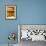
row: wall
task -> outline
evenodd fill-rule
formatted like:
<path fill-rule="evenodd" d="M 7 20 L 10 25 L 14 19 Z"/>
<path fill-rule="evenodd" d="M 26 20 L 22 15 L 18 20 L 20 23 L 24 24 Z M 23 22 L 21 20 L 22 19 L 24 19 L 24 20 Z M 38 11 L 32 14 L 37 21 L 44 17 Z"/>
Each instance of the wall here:
<path fill-rule="evenodd" d="M 7 35 L 8 37 L 9 32 L 16 32 L 17 35 L 18 30 L 17 29 L 17 25 L 20 24 L 46 24 L 46 0 L 0 0 L 0 44 L 7 44 L 8 42 Z M 16 4 L 17 8 L 17 19 L 15 20 L 5 20 L 5 12 L 6 14 L 5 9 L 5 5 L 7 4 Z M 16 38 L 16 42 L 17 44 L 17 40 Z"/>
<path fill-rule="evenodd" d="M 20 24 L 46 24 L 46 0 L 26 0 L 22 2 L 21 5 L 21 13 Z M 24 9 L 24 10 L 23 11 L 23 9 Z"/>
<path fill-rule="evenodd" d="M 5 17 L 5 12 L 6 14 L 5 10 L 5 6 L 8 4 L 16 4 L 16 6 L 18 6 L 17 0 L 0 0 L 0 44 L 7 44 L 9 42 L 8 38 L 8 34 L 11 32 L 16 32 L 16 36 L 18 34 L 17 31 L 18 33 L 17 26 L 19 22 L 19 15 L 17 15 L 17 19 L 15 20 L 6 20 Z M 17 38 L 15 42 L 18 43 L 17 39 L 19 38 Z M 19 14 L 18 11 L 17 13 Z M 17 8 L 18 8 L 19 7 L 17 7 Z"/>

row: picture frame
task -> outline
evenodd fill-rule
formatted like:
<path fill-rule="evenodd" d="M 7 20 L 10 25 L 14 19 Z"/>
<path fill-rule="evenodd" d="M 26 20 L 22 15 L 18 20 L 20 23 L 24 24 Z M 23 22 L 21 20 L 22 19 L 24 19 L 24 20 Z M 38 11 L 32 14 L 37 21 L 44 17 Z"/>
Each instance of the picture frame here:
<path fill-rule="evenodd" d="M 16 5 L 6 5 L 6 13 L 5 11 L 6 15 L 6 19 L 9 19 L 11 20 L 14 19 L 12 20 L 16 19 Z"/>

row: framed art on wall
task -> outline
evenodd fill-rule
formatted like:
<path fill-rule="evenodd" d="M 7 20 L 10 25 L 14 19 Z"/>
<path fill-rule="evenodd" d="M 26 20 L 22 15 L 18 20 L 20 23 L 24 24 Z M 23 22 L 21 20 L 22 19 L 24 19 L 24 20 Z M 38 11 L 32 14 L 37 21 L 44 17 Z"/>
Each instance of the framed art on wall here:
<path fill-rule="evenodd" d="M 16 19 L 16 5 L 6 5 L 6 19 Z"/>

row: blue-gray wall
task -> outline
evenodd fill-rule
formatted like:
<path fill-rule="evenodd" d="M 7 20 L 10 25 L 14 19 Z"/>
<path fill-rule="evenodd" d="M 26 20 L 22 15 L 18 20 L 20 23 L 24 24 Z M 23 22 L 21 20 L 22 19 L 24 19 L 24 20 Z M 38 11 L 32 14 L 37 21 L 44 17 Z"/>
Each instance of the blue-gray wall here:
<path fill-rule="evenodd" d="M 5 44 L 3 43 L 8 43 L 8 39 L 7 39 L 9 32 L 16 32 L 17 35 L 18 30 L 17 29 L 17 25 L 20 24 L 46 24 L 46 0 L 0 0 L 0 45 L 1 43 Z M 5 5 L 8 4 L 16 4 L 17 10 L 17 19 L 15 20 L 5 20 Z M 16 38 L 16 42 L 17 44 L 17 40 Z"/>

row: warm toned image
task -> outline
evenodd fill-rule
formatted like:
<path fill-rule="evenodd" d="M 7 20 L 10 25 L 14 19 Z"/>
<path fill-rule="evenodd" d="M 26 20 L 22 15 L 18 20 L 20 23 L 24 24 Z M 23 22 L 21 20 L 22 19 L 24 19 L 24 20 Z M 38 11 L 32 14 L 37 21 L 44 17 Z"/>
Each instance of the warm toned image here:
<path fill-rule="evenodd" d="M 13 10 L 15 10 L 14 7 L 8 7 L 7 12 L 7 16 L 9 17 L 14 16 L 15 11 Z"/>
<path fill-rule="evenodd" d="M 16 6 L 6 6 L 6 19 L 16 19 Z"/>

